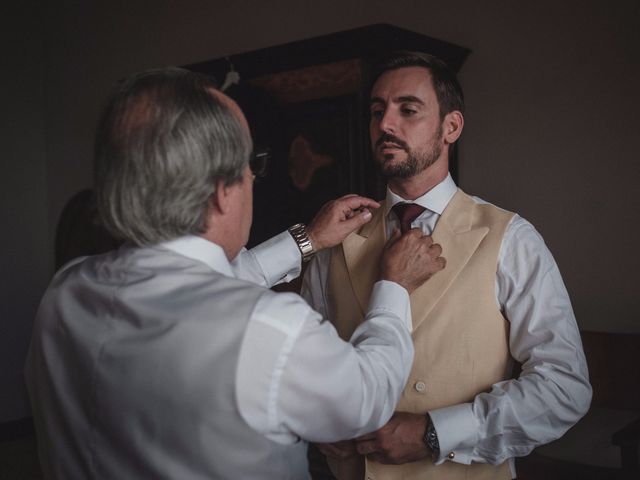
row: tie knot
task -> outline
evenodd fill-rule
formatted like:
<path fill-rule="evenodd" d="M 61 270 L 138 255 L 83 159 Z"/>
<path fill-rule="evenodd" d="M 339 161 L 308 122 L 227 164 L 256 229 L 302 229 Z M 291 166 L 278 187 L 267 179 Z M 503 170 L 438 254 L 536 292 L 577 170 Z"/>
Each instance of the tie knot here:
<path fill-rule="evenodd" d="M 411 223 L 426 209 L 418 204 L 412 203 L 398 203 L 392 207 L 400 222 L 401 233 L 405 234 L 404 233 L 411 228 Z"/>

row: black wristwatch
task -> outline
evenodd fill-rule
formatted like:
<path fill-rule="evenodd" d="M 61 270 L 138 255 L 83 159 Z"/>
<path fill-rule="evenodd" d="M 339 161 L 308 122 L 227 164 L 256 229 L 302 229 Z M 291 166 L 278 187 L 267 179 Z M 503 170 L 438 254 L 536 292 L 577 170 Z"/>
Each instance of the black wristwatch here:
<path fill-rule="evenodd" d="M 435 428 L 428 413 L 426 414 L 427 420 L 427 425 L 423 439 L 425 443 L 433 453 L 436 458 L 439 456 L 440 450 L 438 438 Z"/>

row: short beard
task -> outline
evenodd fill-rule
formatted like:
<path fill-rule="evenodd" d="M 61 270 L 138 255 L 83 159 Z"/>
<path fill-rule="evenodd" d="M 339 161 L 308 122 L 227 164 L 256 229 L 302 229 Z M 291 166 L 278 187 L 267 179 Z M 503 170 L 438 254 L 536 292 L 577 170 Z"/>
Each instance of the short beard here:
<path fill-rule="evenodd" d="M 386 178 L 394 178 L 405 179 L 410 178 L 420 173 L 435 163 L 440 157 L 442 152 L 442 148 L 439 142 L 442 136 L 443 132 L 442 126 L 440 126 L 435 136 L 431 150 L 424 152 L 417 153 L 405 147 L 407 153 L 407 157 L 405 161 L 397 164 L 393 164 L 386 166 L 384 162 L 379 163 L 381 174 Z"/>

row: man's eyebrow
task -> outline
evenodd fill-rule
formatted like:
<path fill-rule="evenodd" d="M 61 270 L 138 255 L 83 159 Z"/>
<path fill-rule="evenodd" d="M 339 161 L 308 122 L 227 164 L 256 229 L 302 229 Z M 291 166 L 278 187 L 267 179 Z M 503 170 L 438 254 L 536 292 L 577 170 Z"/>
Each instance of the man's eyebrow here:
<path fill-rule="evenodd" d="M 424 101 L 418 97 L 411 95 L 402 95 L 404 96 L 397 97 L 393 99 L 393 103 L 413 103 L 421 105 L 425 105 Z M 372 97 L 370 100 L 370 105 L 379 104 L 387 104 L 382 98 L 378 97 Z"/>
<path fill-rule="evenodd" d="M 406 96 L 401 96 L 394 99 L 395 102 L 400 103 L 414 103 L 422 105 L 426 104 L 424 102 L 424 101 L 417 97 L 412 95 L 404 95 Z"/>

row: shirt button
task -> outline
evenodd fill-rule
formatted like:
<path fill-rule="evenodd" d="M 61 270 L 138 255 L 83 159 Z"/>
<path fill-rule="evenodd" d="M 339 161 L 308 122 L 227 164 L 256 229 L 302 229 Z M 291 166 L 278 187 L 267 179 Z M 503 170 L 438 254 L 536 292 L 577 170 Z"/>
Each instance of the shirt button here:
<path fill-rule="evenodd" d="M 414 387 L 417 392 L 422 393 L 426 391 L 426 385 L 424 382 L 420 381 L 419 381 L 415 383 Z"/>
<path fill-rule="evenodd" d="M 455 453 L 453 452 L 448 452 L 450 453 L 446 456 L 451 460 L 455 458 Z"/>

